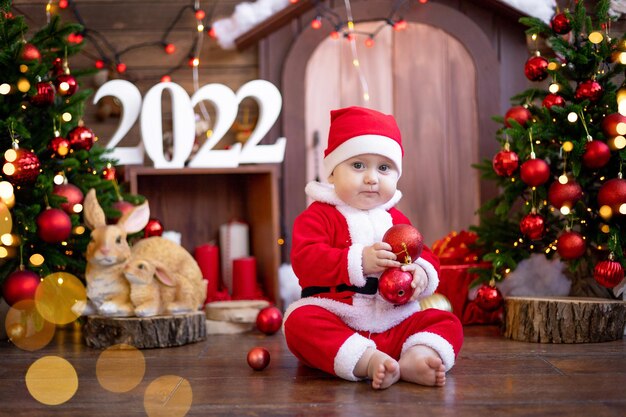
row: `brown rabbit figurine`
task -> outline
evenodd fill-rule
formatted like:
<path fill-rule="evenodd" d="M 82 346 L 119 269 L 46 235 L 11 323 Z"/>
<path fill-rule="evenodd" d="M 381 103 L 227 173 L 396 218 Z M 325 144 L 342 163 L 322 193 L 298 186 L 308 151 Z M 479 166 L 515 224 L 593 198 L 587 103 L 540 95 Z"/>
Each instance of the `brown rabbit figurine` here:
<path fill-rule="evenodd" d="M 175 277 L 159 262 L 133 258 L 126 263 L 124 270 L 124 274 L 130 285 L 130 298 L 134 308 L 135 315 L 139 317 L 148 317 L 167 313 L 166 308 L 176 297 L 177 290 L 176 286 Z"/>
<path fill-rule="evenodd" d="M 88 302 L 84 305 L 76 304 L 73 308 L 74 312 L 79 312 L 83 315 L 97 314 L 114 317 L 134 316 L 134 308 L 130 299 L 130 287 L 123 273 L 123 269 L 131 254 L 131 250 L 126 239 L 128 233 L 135 233 L 143 229 L 149 220 L 150 213 L 147 201 L 121 216 L 117 223 L 113 225 L 106 225 L 105 215 L 96 197 L 95 189 L 90 189 L 84 201 L 84 217 L 86 226 L 91 229 L 91 240 L 87 247 L 86 256 L 87 263 L 85 272 Z"/>

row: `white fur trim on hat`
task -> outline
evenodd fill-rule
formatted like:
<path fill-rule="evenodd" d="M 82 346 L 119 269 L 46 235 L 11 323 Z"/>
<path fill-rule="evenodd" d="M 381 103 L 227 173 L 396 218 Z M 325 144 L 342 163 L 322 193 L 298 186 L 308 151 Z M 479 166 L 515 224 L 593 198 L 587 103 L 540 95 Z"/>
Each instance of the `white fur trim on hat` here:
<path fill-rule="evenodd" d="M 423 345 L 431 348 L 436 351 L 442 360 L 446 372 L 450 370 L 455 364 L 455 355 L 454 350 L 451 344 L 441 336 L 430 332 L 420 332 L 410 336 L 402 346 L 401 355 L 408 349 L 417 345 Z"/>
<path fill-rule="evenodd" d="M 394 164 L 398 171 L 400 177 L 402 173 L 402 149 L 399 143 L 395 140 L 386 136 L 378 135 L 361 135 L 350 139 L 341 144 L 323 159 L 325 178 L 329 178 L 336 166 L 342 162 L 358 155 L 367 154 L 375 154 L 384 156 L 390 159 Z"/>
<path fill-rule="evenodd" d="M 357 333 L 355 333 L 343 343 L 334 359 L 334 371 L 337 376 L 350 381 L 357 381 L 361 379 L 354 375 L 354 370 L 359 360 L 369 347 L 376 348 L 376 344 L 370 339 L 364 337 Z"/>

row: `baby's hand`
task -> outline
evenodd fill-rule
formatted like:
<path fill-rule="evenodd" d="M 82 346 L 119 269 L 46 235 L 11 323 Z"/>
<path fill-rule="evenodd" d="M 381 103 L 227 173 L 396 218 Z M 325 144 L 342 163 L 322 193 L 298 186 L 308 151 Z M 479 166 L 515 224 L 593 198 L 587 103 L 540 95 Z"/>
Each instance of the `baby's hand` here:
<path fill-rule="evenodd" d="M 416 264 L 412 263 L 403 265 L 401 269 L 405 271 L 411 272 L 413 275 L 413 280 L 410 286 L 415 289 L 415 290 L 411 299 L 413 301 L 417 299 L 423 292 L 426 288 L 428 284 L 428 277 L 424 269 Z"/>
<path fill-rule="evenodd" d="M 396 260 L 396 255 L 391 250 L 391 245 L 384 242 L 378 242 L 363 248 L 362 257 L 363 271 L 365 275 L 382 272 L 386 269 L 392 267 L 400 267 L 401 263 Z"/>

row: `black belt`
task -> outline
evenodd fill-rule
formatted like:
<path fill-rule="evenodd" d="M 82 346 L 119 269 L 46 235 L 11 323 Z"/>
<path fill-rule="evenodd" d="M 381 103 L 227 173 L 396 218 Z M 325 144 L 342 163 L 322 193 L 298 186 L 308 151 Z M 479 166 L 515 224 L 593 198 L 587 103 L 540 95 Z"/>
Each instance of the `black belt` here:
<path fill-rule="evenodd" d="M 378 290 L 378 278 L 372 277 L 367 277 L 365 286 L 359 287 L 353 285 L 341 284 L 334 287 L 314 286 L 307 287 L 302 290 L 301 295 L 302 298 L 316 295 L 324 293 L 329 293 L 349 291 L 352 292 L 371 295 L 376 294 Z"/>

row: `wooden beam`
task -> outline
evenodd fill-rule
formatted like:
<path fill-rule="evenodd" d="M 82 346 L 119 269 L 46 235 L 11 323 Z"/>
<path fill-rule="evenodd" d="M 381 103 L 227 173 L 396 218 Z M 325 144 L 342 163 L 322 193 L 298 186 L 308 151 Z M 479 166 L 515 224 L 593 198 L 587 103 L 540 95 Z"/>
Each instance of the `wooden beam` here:
<path fill-rule="evenodd" d="M 291 22 L 295 18 L 300 16 L 313 8 L 318 1 L 312 0 L 302 0 L 291 4 L 236 38 L 235 43 L 237 50 L 242 51 L 258 42 L 262 39 Z"/>

